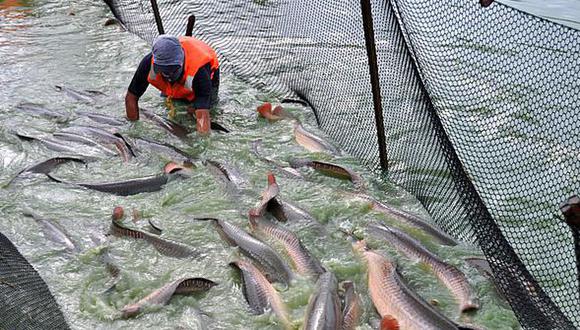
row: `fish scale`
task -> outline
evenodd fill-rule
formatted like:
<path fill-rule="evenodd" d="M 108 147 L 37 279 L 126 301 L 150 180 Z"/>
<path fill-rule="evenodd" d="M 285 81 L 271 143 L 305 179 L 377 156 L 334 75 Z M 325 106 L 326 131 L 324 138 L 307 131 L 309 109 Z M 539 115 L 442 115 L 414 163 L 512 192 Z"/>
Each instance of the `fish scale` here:
<path fill-rule="evenodd" d="M 373 235 L 378 236 L 384 239 L 391 245 L 411 259 L 417 260 L 429 265 L 435 274 L 455 296 L 459 303 L 462 312 L 479 308 L 468 281 L 464 274 L 455 267 L 442 261 L 441 259 L 421 245 L 420 243 L 402 231 L 382 225 L 374 224 L 369 226 Z"/>
<path fill-rule="evenodd" d="M 342 315 L 340 307 L 340 300 L 337 291 L 337 281 L 335 275 L 330 272 L 326 272 L 318 278 L 315 291 L 310 297 L 304 323 L 304 330 L 335 330 L 340 328 L 342 324 Z"/>
<path fill-rule="evenodd" d="M 268 245 L 252 236 L 242 229 L 235 225 L 223 220 L 212 218 L 195 218 L 198 220 L 211 220 L 216 223 L 221 237 L 229 243 L 238 247 L 243 254 L 254 260 L 265 273 L 269 280 L 273 281 L 277 281 L 282 283 L 288 285 L 293 277 L 293 275 L 290 269 L 279 255 Z"/>
<path fill-rule="evenodd" d="M 318 260 L 311 255 L 294 233 L 286 229 L 276 225 L 267 219 L 260 217 L 250 217 L 250 222 L 253 229 L 259 230 L 280 242 L 284 247 L 286 251 L 291 258 L 300 274 L 317 276 L 325 272 L 324 268 Z"/>
<path fill-rule="evenodd" d="M 241 271 L 244 296 L 249 305 L 252 312 L 258 315 L 263 314 L 269 307 L 278 317 L 285 328 L 290 328 L 290 322 L 288 318 L 288 314 L 287 309 L 280 296 L 273 286 L 268 281 L 264 275 L 251 263 L 241 260 L 230 263 Z"/>
<path fill-rule="evenodd" d="M 377 310 L 382 317 L 390 316 L 396 319 L 401 329 L 415 330 L 458 329 L 457 325 L 435 310 L 414 293 L 407 286 L 402 280 L 396 269 L 396 265 L 385 257 L 373 251 L 363 251 L 363 257 L 367 264 L 367 273 L 369 292 L 374 305 Z"/>

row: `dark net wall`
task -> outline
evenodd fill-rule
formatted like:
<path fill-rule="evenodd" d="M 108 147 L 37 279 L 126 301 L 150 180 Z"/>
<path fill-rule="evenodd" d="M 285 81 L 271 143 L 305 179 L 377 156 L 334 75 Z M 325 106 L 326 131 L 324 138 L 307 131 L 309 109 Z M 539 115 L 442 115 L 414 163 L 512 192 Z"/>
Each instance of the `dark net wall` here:
<path fill-rule="evenodd" d="M 415 195 L 430 213 L 435 223 L 454 236 L 478 245 L 485 254 L 494 272 L 496 283 L 508 300 L 525 328 L 542 329 L 566 329 L 580 326 L 580 309 L 576 263 L 572 237 L 558 210 L 559 203 L 579 190 L 580 157 L 580 122 L 577 118 L 580 90 L 580 32 L 529 15 L 497 3 L 483 9 L 477 1 L 457 0 L 444 3 L 422 0 L 373 0 L 372 7 L 384 120 L 389 166 L 388 177 Z M 360 2 L 340 0 L 320 2 L 302 0 L 284 1 L 158 1 L 165 33 L 184 35 L 186 18 L 193 13 L 197 19 L 193 35 L 216 47 L 224 70 L 278 97 L 302 98 L 311 105 L 321 128 L 346 150 L 373 168 L 378 168 L 378 150 L 368 63 Z M 158 34 L 149 0 L 106 0 L 113 12 L 130 30 L 150 43 Z"/>
<path fill-rule="evenodd" d="M 69 329 L 59 307 L 44 281 L 10 241 L 0 232 L 0 329 L 20 330 L 29 329 L 33 330 L 40 329 Z"/>

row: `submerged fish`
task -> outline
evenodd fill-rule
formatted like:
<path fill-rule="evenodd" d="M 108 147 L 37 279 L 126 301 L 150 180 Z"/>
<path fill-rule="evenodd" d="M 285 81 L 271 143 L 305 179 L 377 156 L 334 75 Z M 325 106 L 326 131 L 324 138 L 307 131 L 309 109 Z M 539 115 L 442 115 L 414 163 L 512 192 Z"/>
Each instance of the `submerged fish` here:
<path fill-rule="evenodd" d="M 166 130 L 172 134 L 182 139 L 186 137 L 191 132 L 187 128 L 179 124 L 168 119 L 162 117 L 147 109 L 140 108 L 140 112 L 144 115 L 144 117 L 150 120 L 160 127 Z"/>
<path fill-rule="evenodd" d="M 302 275 L 312 276 L 317 277 L 326 271 L 318 259 L 311 255 L 311 254 L 303 245 L 296 235 L 292 232 L 284 228 L 277 225 L 263 217 L 250 215 L 249 219 L 252 230 L 261 232 L 276 240 L 281 243 L 294 264 L 298 272 Z"/>
<path fill-rule="evenodd" d="M 214 218 L 193 218 L 196 220 L 209 220 L 213 222 L 221 237 L 232 246 L 237 246 L 242 253 L 249 258 L 255 261 L 259 268 L 263 271 L 265 275 L 271 282 L 276 281 L 288 285 L 293 277 L 292 271 L 281 257 L 268 245 L 249 234 L 245 231 L 231 223 L 230 222 Z"/>
<path fill-rule="evenodd" d="M 396 264 L 390 260 L 374 251 L 368 250 L 364 241 L 360 241 L 354 244 L 354 248 L 361 253 L 367 265 L 367 278 L 369 291 L 373 304 L 382 318 L 388 320 L 391 325 L 390 329 L 422 330 L 459 329 L 457 325 L 435 309 L 416 294 L 406 285 L 396 268 Z"/>
<path fill-rule="evenodd" d="M 54 157 L 31 166 L 24 169 L 17 173 L 5 186 L 9 185 L 19 176 L 24 173 L 38 173 L 45 174 L 50 173 L 53 169 L 62 164 L 70 162 L 76 162 L 86 164 L 86 160 L 81 158 L 69 157 Z"/>
<path fill-rule="evenodd" d="M 340 329 L 342 325 L 342 315 L 340 305 L 340 300 L 337 291 L 338 287 L 336 278 L 332 272 L 324 272 L 318 279 L 314 293 L 310 297 L 304 323 L 304 330 L 309 330 L 314 329 L 319 330 L 333 330 Z"/>
<path fill-rule="evenodd" d="M 284 328 L 291 329 L 287 309 L 279 294 L 262 273 L 253 265 L 250 262 L 239 260 L 229 264 L 239 270 L 241 274 L 243 294 L 250 307 L 253 314 L 260 315 L 271 309 L 280 320 Z"/>
<path fill-rule="evenodd" d="M 24 212 L 23 214 L 24 216 L 33 218 L 41 227 L 46 237 L 50 240 L 54 242 L 64 246 L 67 250 L 75 252 L 79 250 L 66 231 L 58 226 L 58 224 L 52 221 L 42 218 L 37 215 L 30 212 Z"/>
<path fill-rule="evenodd" d="M 354 283 L 351 281 L 345 281 L 341 283 L 341 288 L 344 292 L 343 297 L 344 302 L 343 305 L 342 317 L 343 321 L 341 330 L 353 330 L 359 325 L 359 320 L 362 314 L 362 302 L 358 294 L 356 293 Z"/>
<path fill-rule="evenodd" d="M 228 190 L 235 192 L 246 187 L 247 185 L 247 180 L 242 175 L 239 170 L 232 166 L 223 162 L 216 161 L 208 159 L 204 161 L 204 164 L 213 175 L 221 181 L 225 185 Z"/>
<path fill-rule="evenodd" d="M 466 311 L 478 309 L 479 306 L 469 283 L 466 277 L 460 270 L 453 266 L 444 262 L 434 254 L 429 251 L 417 241 L 402 231 L 380 224 L 372 224 L 367 227 L 371 234 L 382 238 L 399 251 L 412 259 L 420 261 L 428 265 L 439 279 L 443 282 L 454 295 L 459 304 L 460 311 L 464 312 Z"/>
<path fill-rule="evenodd" d="M 99 91 L 90 90 L 86 90 L 80 91 L 63 86 L 55 85 L 56 90 L 65 94 L 73 99 L 86 103 L 92 103 L 96 102 L 97 98 L 105 96 L 105 94 Z"/>
<path fill-rule="evenodd" d="M 128 228 L 122 225 L 114 219 L 111 224 L 111 232 L 114 236 L 121 237 L 130 237 L 136 239 L 141 239 L 149 243 L 160 253 L 167 256 L 178 258 L 198 257 L 200 254 L 184 244 L 164 239 L 152 234 Z"/>
<path fill-rule="evenodd" d="M 421 230 L 437 239 L 442 244 L 452 246 L 459 244 L 455 239 L 433 225 L 415 215 L 392 207 L 380 202 L 369 195 L 359 194 L 353 196 L 355 196 L 370 202 L 373 210 L 384 214 L 390 217 L 393 217 L 403 222 L 408 225 L 412 226 Z"/>
<path fill-rule="evenodd" d="M 55 132 L 52 136 L 60 140 L 80 143 L 98 150 L 102 151 L 102 153 L 110 156 L 114 156 L 118 154 L 124 159 L 128 157 L 122 154 L 123 149 L 118 151 L 120 152 L 116 152 L 115 149 L 118 150 L 102 144 L 89 137 L 74 134 L 70 133 L 60 132 Z"/>
<path fill-rule="evenodd" d="M 70 134 L 93 139 L 100 143 L 104 145 L 112 145 L 116 147 L 119 151 L 120 155 L 125 159 L 129 159 L 135 156 L 135 154 L 132 149 L 132 147 L 120 133 L 116 132 L 110 132 L 106 130 L 100 128 L 84 126 L 71 126 L 63 129 L 55 134 L 62 133 L 69 133 L 69 137 L 70 139 Z"/>
<path fill-rule="evenodd" d="M 122 126 L 126 124 L 126 121 L 124 121 L 120 119 L 114 118 L 108 115 L 103 114 L 86 112 L 80 111 L 75 111 L 78 115 L 86 117 L 94 121 L 95 122 L 107 125 L 114 126 Z"/>
<path fill-rule="evenodd" d="M 297 142 L 301 145 L 308 150 L 312 152 L 327 152 L 331 154 L 337 155 L 340 153 L 338 149 L 328 142 L 323 139 L 304 129 L 300 123 L 297 120 L 294 125 L 294 135 Z"/>
<path fill-rule="evenodd" d="M 48 109 L 39 104 L 29 103 L 21 103 L 16 106 L 16 110 L 22 111 L 38 116 L 46 117 L 51 119 L 55 119 L 58 121 L 66 121 L 70 118 L 67 114 Z"/>
<path fill-rule="evenodd" d="M 17 132 L 15 135 L 19 138 L 23 140 L 30 141 L 37 141 L 43 144 L 47 148 L 56 151 L 69 153 L 75 155 L 81 156 L 87 158 L 97 158 L 115 154 L 108 151 L 106 151 L 101 148 L 97 148 L 89 146 L 76 143 L 72 144 L 67 141 L 60 139 L 48 137 L 44 137 L 34 136 Z"/>
<path fill-rule="evenodd" d="M 284 175 L 288 177 L 295 178 L 303 178 L 302 174 L 296 170 L 290 167 L 284 166 L 280 163 L 265 157 L 260 154 L 259 148 L 262 144 L 262 139 L 258 139 L 251 142 L 251 149 L 250 149 L 255 156 L 262 161 L 273 166 L 277 169 Z"/>
<path fill-rule="evenodd" d="M 336 164 L 325 162 L 307 159 L 293 159 L 288 163 L 294 168 L 298 168 L 306 166 L 310 167 L 326 175 L 334 177 L 351 181 L 357 189 L 362 190 L 365 188 L 364 180 L 360 175 L 353 171 L 345 167 Z"/>
<path fill-rule="evenodd" d="M 215 282 L 204 278 L 180 278 L 154 291 L 142 299 L 135 303 L 127 305 L 121 309 L 122 317 L 127 318 L 136 315 L 142 311 L 145 306 L 150 305 L 166 305 L 175 294 L 190 294 L 198 292 L 205 292 L 217 285 Z"/>
<path fill-rule="evenodd" d="M 176 147 L 169 144 L 159 142 L 144 138 L 133 139 L 138 151 L 146 149 L 163 156 L 175 162 L 178 162 L 184 164 L 193 164 L 194 160 L 188 153 Z"/>

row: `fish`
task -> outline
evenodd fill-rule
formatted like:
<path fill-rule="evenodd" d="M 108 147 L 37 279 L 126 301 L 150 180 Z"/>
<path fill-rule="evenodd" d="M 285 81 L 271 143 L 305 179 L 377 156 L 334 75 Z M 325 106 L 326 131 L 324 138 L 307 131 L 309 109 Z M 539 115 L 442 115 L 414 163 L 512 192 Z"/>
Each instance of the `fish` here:
<path fill-rule="evenodd" d="M 57 122 L 64 122 L 70 119 L 67 114 L 52 110 L 46 108 L 41 105 L 33 103 L 21 103 L 16 106 L 17 110 L 26 112 L 34 115 L 48 118 L 57 120 Z"/>
<path fill-rule="evenodd" d="M 130 158 L 136 156 L 132 149 L 132 147 L 127 141 L 120 133 L 116 132 L 110 132 L 101 128 L 84 126 L 71 126 L 73 127 L 68 127 L 61 130 L 56 133 L 67 133 L 80 136 L 94 139 L 102 144 L 108 144 L 112 145 L 116 147 L 123 158 Z"/>
<path fill-rule="evenodd" d="M 201 255 L 188 246 L 177 242 L 161 238 L 155 235 L 125 227 L 117 221 L 112 220 L 110 230 L 111 234 L 117 237 L 130 237 L 136 239 L 140 239 L 145 241 L 152 245 L 159 253 L 170 257 L 181 258 L 198 257 Z"/>
<path fill-rule="evenodd" d="M 33 218 L 41 227 L 44 233 L 45 237 L 52 241 L 56 243 L 64 246 L 66 250 L 73 252 L 78 252 L 79 249 L 70 237 L 68 233 L 56 223 L 53 221 L 45 219 L 37 215 L 32 212 L 27 211 L 23 213 L 24 216 Z"/>
<path fill-rule="evenodd" d="M 191 132 L 186 127 L 179 124 L 168 119 L 162 117 L 156 114 L 150 110 L 142 108 L 140 108 L 140 112 L 144 115 L 144 117 L 148 119 L 160 127 L 166 130 L 179 138 L 183 139 L 187 137 Z"/>
<path fill-rule="evenodd" d="M 457 240 L 433 225 L 417 216 L 407 212 L 397 209 L 379 201 L 369 195 L 361 194 L 356 194 L 356 197 L 369 201 L 373 210 L 394 218 L 408 225 L 419 229 L 432 236 L 443 245 L 453 246 L 458 245 Z"/>
<path fill-rule="evenodd" d="M 184 164 L 194 164 L 194 158 L 184 151 L 176 147 L 169 144 L 159 142 L 145 138 L 141 137 L 133 140 L 136 146 L 137 150 L 141 150 L 146 149 L 150 150 L 171 160 L 177 162 Z"/>
<path fill-rule="evenodd" d="M 400 230 L 389 227 L 383 224 L 370 224 L 367 228 L 372 236 L 376 236 L 385 240 L 392 246 L 409 258 L 422 262 L 429 266 L 434 273 L 453 294 L 458 302 L 460 311 L 463 312 L 479 309 L 478 300 L 474 297 L 474 293 L 465 275 L 457 268 L 443 261 L 438 257 L 423 246 L 419 242 Z"/>
<path fill-rule="evenodd" d="M 240 271 L 241 275 L 243 293 L 252 313 L 256 315 L 260 315 L 271 309 L 278 318 L 285 329 L 291 329 L 291 323 L 289 319 L 287 308 L 279 294 L 262 273 L 251 262 L 240 260 L 230 263 L 230 265 Z"/>
<path fill-rule="evenodd" d="M 381 318 L 388 320 L 385 325 L 387 329 L 424 330 L 431 330 L 448 329 L 452 330 L 459 329 L 457 325 L 435 309 L 410 289 L 404 281 L 402 277 L 397 270 L 397 266 L 394 262 L 382 255 L 374 251 L 367 249 L 365 241 L 358 241 L 353 244 L 353 248 L 360 253 L 367 266 L 367 279 L 370 297 Z"/>
<path fill-rule="evenodd" d="M 200 292 L 205 292 L 218 284 L 206 278 L 181 278 L 171 282 L 160 288 L 154 291 L 145 297 L 135 303 L 124 306 L 121 310 L 121 314 L 123 318 L 128 318 L 139 314 L 146 305 L 166 305 L 172 297 L 177 294 L 190 294 Z"/>
<path fill-rule="evenodd" d="M 316 278 L 326 271 L 318 259 L 311 254 L 293 232 L 277 225 L 265 218 L 260 216 L 255 216 L 249 215 L 250 226 L 253 231 L 258 231 L 276 240 L 281 243 L 294 264 L 299 274 Z"/>
<path fill-rule="evenodd" d="M 233 246 L 237 246 L 243 254 L 254 261 L 266 276 L 270 282 L 279 282 L 285 285 L 290 283 L 294 276 L 290 268 L 286 263 L 271 247 L 230 222 L 215 218 L 198 217 L 193 220 L 212 221 L 223 240 Z"/>
<path fill-rule="evenodd" d="M 153 175 L 139 178 L 116 182 L 98 183 L 79 183 L 67 182 L 61 179 L 56 178 L 49 174 L 45 174 L 49 179 L 56 182 L 61 183 L 80 186 L 89 189 L 121 196 L 128 196 L 146 192 L 153 192 L 161 190 L 165 184 L 169 181 L 170 176 L 164 173 L 163 174 Z"/>
<path fill-rule="evenodd" d="M 90 90 L 86 90 L 80 91 L 63 86 L 55 85 L 56 90 L 63 93 L 69 97 L 78 101 L 85 103 L 95 103 L 98 97 L 102 97 L 106 95 L 99 91 Z"/>
<path fill-rule="evenodd" d="M 228 133 L 231 131 L 225 127 L 217 122 L 212 121 L 211 120 L 210 125 L 211 130 L 216 131 L 227 133 Z"/>
<path fill-rule="evenodd" d="M 260 154 L 259 148 L 262 144 L 262 139 L 252 140 L 250 147 L 251 152 L 260 160 L 268 164 L 273 166 L 283 174 L 284 176 L 292 178 L 299 178 L 304 179 L 301 173 L 291 167 L 285 166 L 282 164 L 271 159 L 265 157 Z"/>
<path fill-rule="evenodd" d="M 304 127 L 297 120 L 294 124 L 294 135 L 297 142 L 299 144 L 309 151 L 314 152 L 324 152 L 329 153 L 333 155 L 339 155 L 340 151 L 331 144 L 323 139 L 304 129 Z"/>
<path fill-rule="evenodd" d="M 87 159 L 91 159 L 114 155 L 116 155 L 109 150 L 106 150 L 76 143 L 72 144 L 66 141 L 61 139 L 48 137 L 44 136 L 34 136 L 17 132 L 14 134 L 19 138 L 26 141 L 38 141 L 47 148 L 54 151 L 70 153 L 72 155 L 76 155 L 81 156 Z"/>
<path fill-rule="evenodd" d="M 342 314 L 340 306 L 340 300 L 337 292 L 338 288 L 337 280 L 335 276 L 332 272 L 326 272 L 319 276 L 314 293 L 310 296 L 305 318 L 304 323 L 304 330 L 320 329 L 329 330 L 333 330 L 340 329 L 342 325 Z"/>
<path fill-rule="evenodd" d="M 347 180 L 351 181 L 355 187 L 359 190 L 365 190 L 365 184 L 363 178 L 357 173 L 345 167 L 336 164 L 308 159 L 302 159 L 294 158 L 289 161 L 290 166 L 294 168 L 298 168 L 306 166 L 310 167 L 324 174 L 329 176 Z"/>
<path fill-rule="evenodd" d="M 261 200 L 257 206 L 249 211 L 256 216 L 261 216 L 265 213 L 267 206 L 270 201 L 278 196 L 279 192 L 279 188 L 276 181 L 275 176 L 269 171 L 267 175 L 268 181 L 268 185 L 266 189 L 262 192 L 261 196 Z"/>
<path fill-rule="evenodd" d="M 248 183 L 245 177 L 243 177 L 239 170 L 232 166 L 223 162 L 206 159 L 203 163 L 210 172 L 224 184 L 228 190 L 235 192 L 246 187 Z"/>
<path fill-rule="evenodd" d="M 103 114 L 86 112 L 80 111 L 76 111 L 76 114 L 90 119 L 95 122 L 111 126 L 122 126 L 126 124 L 126 121 L 112 117 L 108 115 Z"/>
<path fill-rule="evenodd" d="M 86 164 L 86 160 L 82 158 L 70 157 L 62 156 L 64 157 L 57 157 L 51 158 L 31 166 L 24 169 L 17 173 L 9 182 L 4 185 L 6 187 L 12 183 L 17 177 L 24 173 L 35 173 L 46 174 L 51 172 L 55 168 L 62 164 L 70 162 L 74 162 Z"/>
<path fill-rule="evenodd" d="M 362 315 L 362 302 L 358 294 L 356 293 L 354 283 L 351 281 L 345 281 L 340 284 L 341 289 L 345 292 L 343 294 L 344 298 L 342 314 L 343 323 L 342 324 L 342 330 L 354 330 L 358 326 L 360 319 Z"/>
<path fill-rule="evenodd" d="M 108 156 L 114 156 L 119 155 L 123 160 L 129 157 L 123 154 L 123 149 L 119 150 L 118 148 L 105 145 L 99 143 L 93 139 L 88 137 L 74 134 L 70 133 L 60 132 L 55 132 L 52 136 L 60 140 L 74 142 L 78 143 L 100 150 L 104 154 Z"/>

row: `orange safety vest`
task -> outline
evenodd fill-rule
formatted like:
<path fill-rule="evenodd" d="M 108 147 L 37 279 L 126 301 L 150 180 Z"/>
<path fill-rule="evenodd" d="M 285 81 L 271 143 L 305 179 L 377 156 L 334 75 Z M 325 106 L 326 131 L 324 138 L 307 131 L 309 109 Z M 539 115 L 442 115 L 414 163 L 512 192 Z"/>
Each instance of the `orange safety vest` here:
<path fill-rule="evenodd" d="M 165 81 L 161 74 L 154 73 L 154 59 L 152 56 L 151 67 L 148 77 L 148 82 L 164 93 L 169 97 L 177 99 L 186 99 L 193 102 L 195 95 L 193 87 L 193 79 L 198 70 L 203 66 L 210 63 L 211 69 L 211 77 L 213 80 L 213 74 L 219 67 L 219 65 L 216 52 L 208 45 L 202 41 L 192 37 L 187 37 L 181 36 L 179 40 L 184 51 L 185 59 L 184 68 L 184 72 L 181 80 L 172 84 Z"/>

